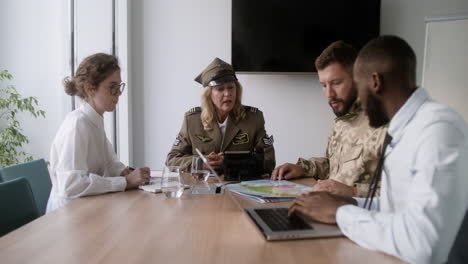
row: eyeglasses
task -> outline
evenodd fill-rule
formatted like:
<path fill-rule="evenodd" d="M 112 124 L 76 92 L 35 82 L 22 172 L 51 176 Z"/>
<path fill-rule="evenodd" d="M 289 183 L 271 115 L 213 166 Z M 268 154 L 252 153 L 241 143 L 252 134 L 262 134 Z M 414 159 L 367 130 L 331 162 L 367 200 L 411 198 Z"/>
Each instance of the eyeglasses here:
<path fill-rule="evenodd" d="M 123 83 L 117 84 L 113 84 L 109 86 L 110 91 L 111 95 L 116 95 L 123 92 L 125 88 L 126 84 L 122 82 Z"/>

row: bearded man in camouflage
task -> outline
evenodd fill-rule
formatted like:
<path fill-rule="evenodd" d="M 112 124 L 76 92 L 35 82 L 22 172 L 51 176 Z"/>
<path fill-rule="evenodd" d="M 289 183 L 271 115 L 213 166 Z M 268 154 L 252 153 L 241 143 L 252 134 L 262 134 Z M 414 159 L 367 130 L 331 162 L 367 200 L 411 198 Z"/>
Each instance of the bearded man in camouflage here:
<path fill-rule="evenodd" d="M 351 197 L 355 196 L 362 197 L 367 196 L 370 180 L 377 166 L 381 153 L 386 131 L 386 127 L 374 128 L 369 126 L 368 118 L 357 99 L 357 90 L 353 84 L 352 71 L 357 52 L 354 48 L 342 41 L 337 41 L 328 46 L 316 60 L 315 65 L 318 71 L 319 80 L 323 87 L 323 91 L 336 117 L 334 121 L 333 133 L 329 138 L 325 157 L 316 157 L 308 159 L 300 158 L 296 164 L 286 163 L 276 168 L 271 175 L 271 180 L 291 179 L 303 176 L 308 177 L 313 177 L 318 180 L 313 191 L 325 191 L 337 195 Z"/>

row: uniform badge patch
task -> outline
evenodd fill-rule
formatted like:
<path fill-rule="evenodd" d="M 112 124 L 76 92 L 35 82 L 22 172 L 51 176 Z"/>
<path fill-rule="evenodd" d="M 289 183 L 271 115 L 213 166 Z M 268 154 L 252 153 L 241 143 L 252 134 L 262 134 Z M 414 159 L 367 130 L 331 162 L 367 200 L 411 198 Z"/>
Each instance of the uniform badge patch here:
<path fill-rule="evenodd" d="M 173 144 L 174 146 L 178 146 L 181 142 L 180 137 L 180 135 L 178 135 L 175 140 Z"/>
<path fill-rule="evenodd" d="M 211 137 L 198 135 L 196 137 L 201 141 L 205 143 L 205 142 L 209 142 L 213 140 L 210 138 Z"/>
<path fill-rule="evenodd" d="M 190 109 L 189 112 L 190 113 L 201 112 L 202 108 L 201 110 L 201 107 L 194 107 Z"/>
<path fill-rule="evenodd" d="M 245 144 L 249 142 L 249 137 L 247 133 L 241 133 L 243 134 L 239 134 L 235 136 L 232 142 L 235 145 Z"/>
<path fill-rule="evenodd" d="M 265 134 L 264 138 L 263 136 L 263 141 L 265 145 L 273 145 L 274 141 L 273 135 L 272 134 L 269 138 L 267 134 Z"/>

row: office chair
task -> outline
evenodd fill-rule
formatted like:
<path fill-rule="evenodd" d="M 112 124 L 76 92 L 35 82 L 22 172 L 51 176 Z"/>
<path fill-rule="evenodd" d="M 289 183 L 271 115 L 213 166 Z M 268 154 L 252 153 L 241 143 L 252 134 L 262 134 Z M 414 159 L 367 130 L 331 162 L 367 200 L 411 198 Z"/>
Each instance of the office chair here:
<path fill-rule="evenodd" d="M 33 161 L 6 167 L 1 169 L 0 172 L 3 181 L 7 181 L 18 178 L 23 177 L 27 179 L 31 187 L 35 202 L 37 206 L 38 210 L 40 216 L 44 215 L 46 210 L 48 200 L 52 186 L 50 178 L 48 169 L 44 159 L 41 159 Z"/>
<path fill-rule="evenodd" d="M 27 223 L 39 217 L 38 211 L 36 206 L 31 188 L 29 182 L 24 178 L 20 178 L 9 181 L 1 182 L 0 185 L 0 212 L 2 216 L 0 218 L 0 237 Z"/>
<path fill-rule="evenodd" d="M 468 253 L 467 249 L 468 241 L 468 210 L 465 214 L 464 218 L 457 235 L 455 241 L 449 254 L 448 261 L 447 263 L 452 264 L 457 264 L 468 263 Z"/>

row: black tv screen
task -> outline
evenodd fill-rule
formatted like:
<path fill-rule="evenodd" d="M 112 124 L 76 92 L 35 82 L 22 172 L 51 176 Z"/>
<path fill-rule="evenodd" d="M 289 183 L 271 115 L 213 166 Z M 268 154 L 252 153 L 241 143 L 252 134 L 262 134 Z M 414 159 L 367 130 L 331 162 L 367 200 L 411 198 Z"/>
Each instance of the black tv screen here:
<path fill-rule="evenodd" d="M 232 63 L 235 70 L 239 72 L 316 72 L 314 61 L 326 47 L 334 41 L 343 40 L 352 45 L 358 50 L 371 39 L 379 35 L 380 21 L 380 0 L 239 0 L 232 0 Z"/>

